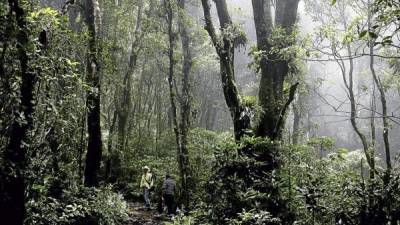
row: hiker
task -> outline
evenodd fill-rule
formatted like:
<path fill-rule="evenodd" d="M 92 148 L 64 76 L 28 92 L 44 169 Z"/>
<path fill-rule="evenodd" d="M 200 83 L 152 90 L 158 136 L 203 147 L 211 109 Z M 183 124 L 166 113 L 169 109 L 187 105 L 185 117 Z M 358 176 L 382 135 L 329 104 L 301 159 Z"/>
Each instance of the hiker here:
<path fill-rule="evenodd" d="M 150 172 L 150 170 L 148 166 L 144 166 L 143 169 L 143 173 L 140 184 L 140 188 L 144 189 L 143 190 L 143 193 L 145 204 L 146 211 L 151 209 L 150 196 L 150 192 L 151 190 L 154 186 L 153 176 Z"/>
<path fill-rule="evenodd" d="M 164 200 L 167 207 L 168 212 L 168 216 L 173 217 L 175 213 L 175 202 L 174 198 L 176 187 L 176 183 L 173 179 L 170 174 L 166 173 L 166 178 L 163 183 L 162 190 Z"/>

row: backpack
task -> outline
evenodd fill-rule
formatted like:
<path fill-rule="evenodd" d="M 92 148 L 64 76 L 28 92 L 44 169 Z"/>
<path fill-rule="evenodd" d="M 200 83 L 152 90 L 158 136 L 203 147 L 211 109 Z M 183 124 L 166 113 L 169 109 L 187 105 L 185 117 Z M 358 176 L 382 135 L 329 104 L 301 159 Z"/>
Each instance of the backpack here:
<path fill-rule="evenodd" d="M 155 175 L 153 174 L 152 173 L 151 178 L 149 183 L 146 179 L 146 182 L 149 184 L 153 183 L 154 184 L 150 186 L 149 191 L 154 191 L 155 187 L 154 185 Z"/>

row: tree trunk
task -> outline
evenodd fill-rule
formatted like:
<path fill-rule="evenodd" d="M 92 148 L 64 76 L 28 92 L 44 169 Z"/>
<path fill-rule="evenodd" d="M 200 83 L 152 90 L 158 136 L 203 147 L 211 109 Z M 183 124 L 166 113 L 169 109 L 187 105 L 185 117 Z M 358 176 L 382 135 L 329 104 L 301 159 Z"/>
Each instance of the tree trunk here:
<path fill-rule="evenodd" d="M 163 125 L 164 123 L 162 119 L 163 111 L 164 109 L 162 103 L 162 95 L 161 91 L 156 91 L 156 121 L 156 131 L 155 146 L 155 150 L 157 153 L 158 155 L 159 145 L 159 141 L 161 140 L 161 136 L 163 131 Z M 156 90 L 162 90 L 162 78 L 160 74 L 159 74 L 157 78 L 156 85 Z"/>
<path fill-rule="evenodd" d="M 171 0 L 164 0 L 164 2 L 167 14 L 168 29 L 169 47 L 168 51 L 169 61 L 169 68 L 168 79 L 170 99 L 171 109 L 171 118 L 175 135 L 177 147 L 178 161 L 179 164 L 179 156 L 181 152 L 181 146 L 177 114 L 176 100 L 175 99 L 176 95 L 174 87 L 174 69 L 175 63 L 174 58 L 175 38 L 175 34 L 173 30 L 173 8 Z"/>
<path fill-rule="evenodd" d="M 376 139 L 376 128 L 375 124 L 376 106 L 376 99 L 375 101 L 376 96 L 375 91 L 376 93 L 375 86 L 373 83 L 373 91 L 371 99 L 371 117 L 370 121 L 371 137 L 371 147 L 370 145 L 371 151 L 371 157 L 373 169 L 372 167 L 371 170 L 374 171 L 375 169 L 375 161 L 374 163 L 375 157 Z M 374 173 L 370 173 L 370 178 L 371 180 L 374 179 Z"/>
<path fill-rule="evenodd" d="M 290 105 L 293 96 L 289 96 L 289 100 L 286 100 L 283 92 L 284 86 L 284 81 L 289 71 L 288 60 L 282 59 L 279 55 L 270 53 L 271 47 L 273 47 L 270 43 L 269 39 L 274 28 L 272 20 L 271 4 L 271 0 L 252 0 L 255 28 L 256 26 L 257 46 L 259 50 L 265 52 L 260 61 L 261 76 L 259 92 L 258 96 L 260 104 L 263 110 L 258 126 L 255 128 L 257 136 L 266 137 L 273 139 L 280 139 L 282 130 L 284 129 L 284 122 L 286 110 L 285 105 Z M 299 0 L 281 0 L 276 2 L 275 25 L 285 29 L 287 35 L 290 35 L 297 16 L 297 11 Z M 281 46 L 283 48 L 288 46 Z"/>
<path fill-rule="evenodd" d="M 90 85 L 91 89 L 87 94 L 87 101 L 88 113 L 87 117 L 88 129 L 88 145 L 86 157 L 85 178 L 85 185 L 90 187 L 94 186 L 98 186 L 98 175 L 100 168 L 102 153 L 102 143 L 100 121 L 100 68 L 99 64 L 100 58 L 100 50 L 98 40 L 99 33 L 101 22 L 99 4 L 97 0 L 85 0 L 85 9 L 86 23 L 88 27 L 89 35 L 89 51 L 87 57 L 87 83 Z"/>
<path fill-rule="evenodd" d="M 371 173 L 374 173 L 373 168 L 374 168 L 374 164 L 370 155 L 369 150 L 369 146 L 365 135 L 362 133 L 357 124 L 356 117 L 357 119 L 356 101 L 354 93 L 353 75 L 354 65 L 354 61 L 351 57 L 349 60 L 350 69 L 349 67 L 348 77 L 349 80 L 347 84 L 345 71 L 342 71 L 343 75 L 343 79 L 346 87 L 349 93 L 350 107 L 351 107 L 350 120 L 352 126 L 354 130 L 360 139 L 362 143 L 365 156 L 366 156 L 367 162 L 371 169 Z M 351 50 L 351 46 L 349 44 L 345 47 L 347 47 L 347 51 L 348 55 L 352 54 Z"/>
<path fill-rule="evenodd" d="M 301 130 L 300 129 L 300 123 L 302 114 L 300 108 L 302 106 L 298 105 L 294 105 L 293 108 L 294 119 L 293 120 L 293 137 L 292 144 L 296 145 L 299 144 L 299 139 Z M 298 104 L 301 104 L 299 101 Z"/>
<path fill-rule="evenodd" d="M 205 28 L 209 34 L 220 60 L 220 72 L 224 95 L 226 103 L 230 111 L 233 122 L 235 139 L 239 140 L 246 134 L 251 135 L 250 112 L 248 108 L 244 106 L 242 99 L 236 85 L 234 67 L 234 40 L 225 36 L 222 37 L 222 42 L 220 42 L 216 32 L 212 21 L 210 5 L 208 0 L 202 0 L 204 15 L 206 25 Z M 216 6 L 220 24 L 220 29 L 223 30 L 232 26 L 232 21 L 229 14 L 225 0 L 214 0 Z"/>
<path fill-rule="evenodd" d="M 211 106 L 208 111 L 209 111 L 208 116 L 208 117 L 206 125 L 206 129 L 209 130 L 214 130 L 215 128 L 216 120 L 217 122 L 218 108 L 216 106 L 212 106 L 211 104 Z"/>
<path fill-rule="evenodd" d="M 175 38 L 175 34 L 173 30 L 173 10 L 171 0 L 164 0 L 167 16 L 168 28 L 169 48 L 168 52 L 169 60 L 169 69 L 168 80 L 170 96 L 171 112 L 171 117 L 176 140 L 179 167 L 181 167 L 180 162 L 181 146 L 181 142 L 177 114 L 176 100 L 175 99 L 176 95 L 174 87 L 174 69 L 175 63 L 174 58 Z M 181 172 L 181 168 L 180 169 Z"/>
<path fill-rule="evenodd" d="M 190 197 L 189 192 L 191 180 L 188 145 L 188 134 L 190 125 L 191 105 L 192 100 L 191 91 L 190 77 L 192 66 L 193 61 L 192 52 L 190 48 L 190 38 L 188 32 L 188 28 L 185 22 L 185 18 L 186 13 L 185 8 L 185 0 L 178 0 L 178 7 L 180 8 L 179 23 L 179 28 L 182 46 L 183 55 L 182 80 L 182 100 L 180 103 L 181 111 L 180 109 L 181 115 L 180 131 L 181 137 L 181 144 L 180 153 L 178 154 L 180 171 L 182 191 L 182 201 L 185 208 L 185 212 L 189 210 Z"/>
<path fill-rule="evenodd" d="M 81 32 L 82 27 L 80 22 L 77 21 L 77 19 L 80 15 L 81 11 L 79 8 L 79 4 L 80 5 L 82 0 L 75 0 L 73 5 L 69 6 L 68 13 L 69 22 L 69 26 L 71 29 L 72 30 L 76 32 Z"/>
<path fill-rule="evenodd" d="M 131 99 L 132 80 L 132 76 L 137 66 L 138 55 L 141 49 L 141 25 L 142 11 L 143 1 L 139 1 L 138 6 L 138 12 L 136 22 L 135 35 L 134 33 L 135 39 L 131 46 L 131 50 L 129 62 L 128 69 L 124 77 L 123 84 L 123 88 L 118 107 L 118 116 L 119 120 L 118 125 L 118 150 L 122 152 L 125 148 L 126 128 L 127 121 L 129 120 L 129 115 L 132 106 Z"/>
<path fill-rule="evenodd" d="M 113 167 L 112 156 L 113 151 L 112 147 L 113 143 L 112 140 L 114 135 L 114 131 L 117 118 L 117 110 L 114 110 L 112 121 L 109 128 L 109 132 L 107 144 L 107 148 L 109 156 L 105 164 L 105 177 L 109 182 L 112 175 L 112 165 Z"/>
<path fill-rule="evenodd" d="M 123 84 L 123 89 L 119 100 L 116 104 L 118 118 L 118 122 L 117 131 L 118 131 L 117 148 L 111 155 L 111 160 L 110 175 L 111 181 L 115 181 L 115 178 L 119 175 L 120 171 L 120 153 L 124 151 L 126 147 L 127 128 L 126 128 L 129 120 L 132 106 L 131 92 L 132 86 L 132 76 L 135 70 L 139 51 L 139 44 L 137 39 L 131 46 L 131 53 L 129 62 L 128 69 L 124 77 Z M 138 21 L 136 30 L 139 31 L 140 18 L 142 8 L 140 5 L 138 15 Z"/>
<path fill-rule="evenodd" d="M 2 215 L 1 222 L 8 225 L 23 225 L 26 214 L 25 203 L 25 191 L 26 187 L 25 172 L 27 162 L 26 155 L 29 142 L 29 130 L 33 127 L 34 99 L 34 87 L 37 79 L 37 75 L 34 71 L 30 71 L 29 64 L 29 55 L 26 47 L 29 41 L 27 32 L 26 14 L 19 0 L 9 0 L 10 14 L 10 18 L 15 19 L 16 24 L 15 33 L 18 44 L 16 45 L 20 71 L 19 72 L 21 78 L 20 95 L 20 104 L 19 109 L 14 116 L 15 118 L 11 126 L 8 146 L 3 153 L 3 157 L 5 165 L 3 165 L 6 170 L 2 174 L 1 180 L 2 186 L 0 186 L 1 190 L 2 199 L 0 199 L 0 210 Z M 24 116 L 24 123 L 15 119 L 20 117 L 19 113 Z"/>
<path fill-rule="evenodd" d="M 371 73 L 375 84 L 379 91 L 382 108 L 382 112 L 383 132 L 382 134 L 384 142 L 386 164 L 387 168 L 385 178 L 384 180 L 386 184 L 389 182 L 392 165 L 391 164 L 390 142 L 389 141 L 389 126 L 387 105 L 386 94 L 383 86 L 380 79 L 379 78 L 376 73 L 374 66 L 374 40 L 370 40 L 370 65 L 369 63 Z"/>

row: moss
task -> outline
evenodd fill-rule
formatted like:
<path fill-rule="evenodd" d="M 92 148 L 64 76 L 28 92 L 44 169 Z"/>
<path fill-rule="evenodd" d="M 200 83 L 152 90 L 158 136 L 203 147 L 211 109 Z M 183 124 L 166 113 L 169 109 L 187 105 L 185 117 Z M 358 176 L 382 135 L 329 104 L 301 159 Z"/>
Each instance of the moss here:
<path fill-rule="evenodd" d="M 243 98 L 243 102 L 245 106 L 251 108 L 255 108 L 257 105 L 257 97 L 255 96 L 244 96 Z"/>

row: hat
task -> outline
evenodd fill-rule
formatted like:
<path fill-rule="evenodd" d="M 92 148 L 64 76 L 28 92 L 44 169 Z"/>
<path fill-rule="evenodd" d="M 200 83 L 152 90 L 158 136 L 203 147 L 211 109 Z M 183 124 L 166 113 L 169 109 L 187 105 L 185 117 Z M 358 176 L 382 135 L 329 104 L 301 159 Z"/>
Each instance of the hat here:
<path fill-rule="evenodd" d="M 149 167 L 147 166 L 145 166 L 141 169 L 148 170 L 149 170 Z"/>

